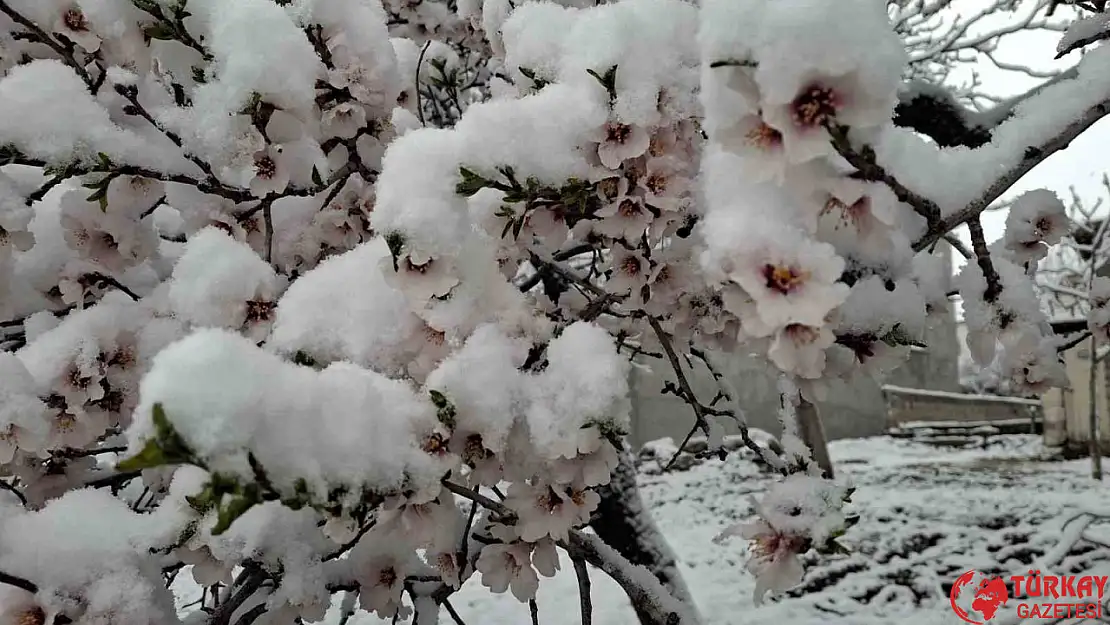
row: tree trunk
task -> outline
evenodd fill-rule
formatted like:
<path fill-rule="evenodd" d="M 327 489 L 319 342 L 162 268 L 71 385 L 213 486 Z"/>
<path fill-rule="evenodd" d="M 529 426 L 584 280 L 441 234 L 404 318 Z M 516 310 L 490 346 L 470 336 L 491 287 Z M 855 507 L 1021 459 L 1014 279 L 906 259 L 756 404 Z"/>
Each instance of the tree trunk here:
<path fill-rule="evenodd" d="M 796 413 L 800 438 L 809 447 L 814 461 L 828 479 L 834 479 L 834 474 L 826 437 L 817 407 L 800 395 Z"/>
<path fill-rule="evenodd" d="M 590 524 L 599 538 L 633 564 L 647 568 L 671 594 L 676 599 L 684 603 L 696 619 L 696 607 L 678 568 L 676 558 L 666 539 L 658 529 L 645 506 L 636 483 L 636 473 L 632 453 L 626 448 L 620 454 L 620 463 L 614 471 L 611 483 L 598 489 L 601 499 L 597 511 L 596 520 Z M 638 604 L 634 597 L 629 597 L 642 625 L 650 625 L 658 621 Z"/>

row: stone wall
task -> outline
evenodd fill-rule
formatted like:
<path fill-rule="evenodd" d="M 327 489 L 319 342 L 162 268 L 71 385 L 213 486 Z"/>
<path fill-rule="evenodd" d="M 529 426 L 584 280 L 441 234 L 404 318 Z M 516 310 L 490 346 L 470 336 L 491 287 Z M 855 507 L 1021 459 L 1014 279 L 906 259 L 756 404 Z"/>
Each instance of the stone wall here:
<path fill-rule="evenodd" d="M 913 423 L 965 422 L 984 421 L 993 422 L 1013 420 L 1027 420 L 1031 422 L 1042 417 L 1041 401 L 1017 398 L 964 394 L 886 386 L 882 390 L 887 402 L 888 414 L 888 428 Z"/>

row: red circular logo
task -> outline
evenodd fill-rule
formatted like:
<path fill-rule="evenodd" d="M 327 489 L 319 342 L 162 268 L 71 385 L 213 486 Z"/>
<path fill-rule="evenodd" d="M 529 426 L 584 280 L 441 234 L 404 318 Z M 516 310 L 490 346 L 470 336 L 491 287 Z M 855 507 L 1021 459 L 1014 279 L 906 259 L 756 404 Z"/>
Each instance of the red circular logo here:
<path fill-rule="evenodd" d="M 974 570 L 969 570 L 958 578 L 952 588 L 950 595 L 950 601 L 952 609 L 959 618 L 972 625 L 983 625 L 994 618 L 1002 605 L 1006 604 L 1009 599 L 1008 590 L 1002 578 L 985 578 L 976 587 L 974 599 L 971 605 L 971 610 L 981 616 L 982 620 L 976 620 L 965 610 L 956 603 L 964 587 L 972 583 L 978 573 Z"/>

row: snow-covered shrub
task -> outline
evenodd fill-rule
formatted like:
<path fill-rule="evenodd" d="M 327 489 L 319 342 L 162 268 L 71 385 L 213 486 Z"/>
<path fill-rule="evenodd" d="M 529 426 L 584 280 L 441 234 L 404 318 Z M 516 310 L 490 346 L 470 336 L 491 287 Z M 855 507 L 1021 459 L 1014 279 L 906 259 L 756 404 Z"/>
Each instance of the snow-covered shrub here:
<path fill-rule="evenodd" d="M 755 541 L 748 569 L 759 577 L 759 595 L 796 584 L 804 551 L 829 548 L 854 518 L 842 509 L 851 491 L 822 477 L 797 434 L 795 407 L 856 376 L 881 376 L 906 359 L 946 294 L 946 281 L 920 252 L 964 222 L 970 226 L 976 255 L 958 279 L 976 359 L 1002 358 L 1008 377 L 1032 389 L 1055 383 L 1059 367 L 1027 271 L 1065 231 L 1058 199 L 1043 190 L 1018 198 L 1002 245 L 987 249 L 977 215 L 1014 181 L 1009 169 L 1031 166 L 1094 121 L 1087 109 L 1110 94 L 1104 50 L 1086 55 L 1074 80 L 1059 81 L 1019 107 L 980 150 L 941 150 L 890 121 L 909 57 L 879 0 L 630 0 L 597 6 L 592 2 L 286 0 L 0 0 L 0 299 L 6 350 L 0 358 L 0 571 L 22 594 L 2 601 L 18 623 L 170 623 L 178 620 L 167 578 L 183 567 L 211 593 L 189 621 L 286 623 L 321 620 L 339 591 L 378 616 L 431 623 L 450 594 L 475 573 L 490 590 L 533 601 L 541 576 L 555 575 L 561 550 L 614 576 L 653 623 L 693 623 L 695 612 L 580 527 L 590 522 L 630 426 L 628 363 L 640 355 L 675 372 L 666 389 L 689 403 L 709 453 L 725 451 L 721 420 L 739 422 L 742 442 L 783 480 L 758 503 L 759 521 L 726 531 Z M 736 399 L 714 365 L 714 351 L 759 352 L 782 372 L 783 452 L 751 440 L 739 408 L 695 396 L 686 374 L 706 365 Z"/>

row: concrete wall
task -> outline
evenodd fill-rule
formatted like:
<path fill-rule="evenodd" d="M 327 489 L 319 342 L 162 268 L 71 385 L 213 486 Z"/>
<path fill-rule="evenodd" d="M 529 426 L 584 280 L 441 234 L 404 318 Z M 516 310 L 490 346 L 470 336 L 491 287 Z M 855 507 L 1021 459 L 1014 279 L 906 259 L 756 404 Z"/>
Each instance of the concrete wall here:
<path fill-rule="evenodd" d="M 1045 444 L 1049 446 L 1062 446 L 1081 452 L 1086 450 L 1090 436 L 1090 378 L 1089 341 L 1064 353 L 1064 360 L 1071 388 L 1051 390 L 1042 397 L 1046 413 Z M 1110 404 L 1108 392 L 1106 359 L 1097 365 L 1096 375 L 1095 408 L 1099 416 L 1100 445 L 1102 450 L 1110 449 Z"/>
<path fill-rule="evenodd" d="M 635 445 L 668 436 L 680 441 L 693 425 L 694 417 L 688 405 L 671 395 L 660 395 L 665 382 L 674 379 L 667 362 L 653 361 L 654 371 L 635 370 L 632 377 L 633 413 L 631 439 Z M 956 326 L 954 312 L 950 309 L 931 314 L 929 329 L 924 337 L 927 349 L 913 351 L 909 360 L 885 382 L 900 386 L 958 392 L 958 362 L 960 350 L 956 337 Z M 883 433 L 886 429 L 886 404 L 878 383 L 867 380 L 833 391 L 818 407 L 829 439 L 866 437 Z M 720 356 L 723 372 L 740 393 L 740 406 L 746 411 L 749 425 L 777 434 L 779 401 L 776 374 L 757 358 L 742 354 Z M 704 367 L 696 366 L 693 374 L 687 369 L 687 375 L 698 397 L 707 402 L 715 396 L 718 387 Z M 937 249 L 950 261 L 950 252 L 946 245 Z"/>

